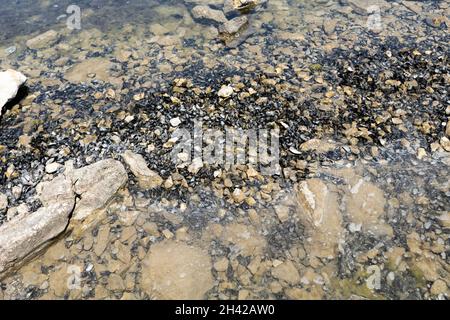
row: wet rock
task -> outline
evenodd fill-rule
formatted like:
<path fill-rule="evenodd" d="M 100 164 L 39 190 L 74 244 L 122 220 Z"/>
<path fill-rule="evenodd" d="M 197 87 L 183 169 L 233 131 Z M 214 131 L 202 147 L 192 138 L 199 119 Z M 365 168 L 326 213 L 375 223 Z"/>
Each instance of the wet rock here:
<path fill-rule="evenodd" d="M 322 258 L 332 258 L 336 256 L 338 245 L 343 233 L 342 222 L 342 217 L 339 209 L 337 193 L 331 190 L 324 182 L 319 179 L 310 179 L 302 182 L 296 187 L 297 191 L 298 211 L 300 219 L 306 228 L 307 234 L 311 239 L 305 244 L 306 248 L 310 255 Z"/>
<path fill-rule="evenodd" d="M 43 248 L 48 242 L 63 232 L 67 226 L 75 204 L 74 197 L 73 199 L 64 201 L 56 201 L 20 219 L 15 220 L 0 226 L 0 276 L 9 269 L 21 263 L 24 259 Z"/>
<path fill-rule="evenodd" d="M 303 151 L 316 151 L 316 152 L 321 154 L 326 153 L 333 150 L 337 147 L 335 143 L 328 141 L 317 139 L 312 139 L 307 141 L 300 145 L 300 150 Z"/>
<path fill-rule="evenodd" d="M 6 195 L 0 193 L 0 211 L 7 209 L 8 205 L 8 199 Z"/>
<path fill-rule="evenodd" d="M 146 163 L 144 158 L 140 155 L 132 152 L 128 150 L 122 156 L 125 162 L 130 168 L 131 171 L 138 181 L 140 188 L 145 189 L 154 189 L 159 187 L 163 184 L 163 179 L 154 171 L 149 169 Z"/>
<path fill-rule="evenodd" d="M 227 86 L 225 85 L 221 87 L 221 88 L 218 92 L 218 96 L 222 98 L 227 98 L 231 96 L 234 92 L 233 88 L 231 86 Z"/>
<path fill-rule="evenodd" d="M 349 192 L 346 193 L 343 200 L 346 205 L 346 211 L 350 220 L 354 223 L 362 226 L 363 232 L 371 233 L 378 236 L 382 235 L 393 236 L 393 230 L 388 224 L 383 221 L 384 209 L 386 202 L 383 191 L 372 183 L 368 182 L 361 178 L 353 186 L 349 186 Z"/>
<path fill-rule="evenodd" d="M 221 35 L 228 36 L 233 36 L 237 33 L 240 32 L 247 26 L 248 22 L 248 18 L 245 16 L 240 16 L 226 22 L 219 27 L 219 32 Z"/>
<path fill-rule="evenodd" d="M 232 45 L 233 43 L 237 41 L 241 38 L 243 42 L 248 35 L 244 33 L 249 28 L 249 22 L 247 16 L 240 16 L 234 18 L 231 20 L 226 22 L 219 26 L 219 35 L 222 41 L 228 46 Z"/>
<path fill-rule="evenodd" d="M 243 224 L 234 223 L 226 226 L 223 230 L 220 236 L 223 242 L 228 245 L 233 245 L 235 250 L 241 254 L 242 256 L 261 255 L 267 244 L 265 238 L 260 235 L 252 226 L 248 226 Z"/>
<path fill-rule="evenodd" d="M 447 290 L 447 286 L 446 282 L 440 279 L 437 279 L 433 284 L 430 290 L 431 294 L 436 295 L 444 294 Z"/>
<path fill-rule="evenodd" d="M 219 272 L 224 272 L 228 269 L 229 263 L 228 259 L 224 257 L 218 260 L 218 261 L 214 263 L 214 269 Z"/>
<path fill-rule="evenodd" d="M 299 283 L 300 281 L 300 275 L 293 262 L 288 260 L 280 264 L 273 268 L 272 272 L 272 276 L 278 279 L 286 282 L 291 285 L 295 285 Z"/>
<path fill-rule="evenodd" d="M 181 40 L 179 36 L 175 35 L 164 35 L 160 36 L 156 36 L 152 37 L 149 41 L 153 43 L 156 43 L 163 47 L 168 46 L 172 46 L 177 45 L 181 43 Z"/>
<path fill-rule="evenodd" d="M 54 162 L 46 165 L 45 169 L 46 173 L 51 174 L 56 173 L 62 166 L 62 165 L 55 162 Z"/>
<path fill-rule="evenodd" d="M 109 72 L 113 65 L 108 59 L 104 58 L 91 58 L 77 64 L 71 68 L 65 73 L 64 78 L 70 82 L 74 83 L 87 82 L 91 80 L 91 76 L 94 75 L 94 79 L 100 80 L 106 82 L 110 82 L 116 85 L 118 81 L 110 76 Z"/>
<path fill-rule="evenodd" d="M 108 278 L 107 289 L 111 291 L 123 291 L 125 288 L 123 279 L 118 275 L 116 274 L 110 274 Z"/>
<path fill-rule="evenodd" d="M 9 69 L 9 70 L 0 73 L 0 114 L 1 114 L 3 106 L 9 101 L 15 97 L 21 85 L 25 83 L 27 79 L 23 74 L 17 71 Z"/>
<path fill-rule="evenodd" d="M 68 289 L 68 282 L 70 274 L 68 270 L 67 264 L 63 264 L 56 267 L 56 270 L 49 275 L 49 291 L 53 292 L 55 296 L 59 297 L 63 297 Z"/>
<path fill-rule="evenodd" d="M 200 249 L 170 240 L 166 240 L 151 247 L 150 252 L 143 262 L 141 286 L 150 296 L 156 296 L 162 299 L 191 299 L 195 300 L 204 299 L 206 292 L 210 290 L 214 285 L 211 270 L 212 267 L 209 255 Z"/>
<path fill-rule="evenodd" d="M 326 19 L 323 23 L 323 29 L 326 34 L 329 35 L 333 34 L 335 30 L 337 23 L 337 21 L 333 19 L 330 20 Z"/>
<path fill-rule="evenodd" d="M 34 38 L 30 39 L 26 42 L 27 47 L 34 50 L 38 49 L 42 49 L 53 45 L 58 39 L 58 33 L 54 30 L 50 30 L 40 35 L 39 35 Z"/>
<path fill-rule="evenodd" d="M 74 191 L 80 198 L 77 202 L 72 219 L 74 228 L 77 223 L 83 222 L 82 227 L 83 230 L 87 229 L 96 218 L 96 213 L 107 205 L 114 196 L 118 190 L 124 186 L 128 179 L 127 173 L 124 167 L 118 160 L 107 159 L 79 169 L 72 169 L 70 165 L 66 166 L 66 171 L 65 175 L 69 177 L 74 184 Z"/>
<path fill-rule="evenodd" d="M 266 0 L 225 0 L 224 3 L 223 8 L 224 12 L 227 16 L 236 14 L 240 12 L 241 13 L 247 13 L 251 10 L 260 5 L 268 1 Z"/>
<path fill-rule="evenodd" d="M 222 11 L 213 9 L 208 6 L 204 5 L 198 5 L 200 6 L 196 6 L 191 10 L 192 16 L 196 19 L 201 20 L 205 20 L 216 23 L 223 23 L 227 21 L 227 19 Z"/>
<path fill-rule="evenodd" d="M 361 15 L 366 16 L 371 14 L 373 12 L 369 9 L 374 8 L 374 6 L 381 9 L 387 8 L 390 6 L 389 5 L 386 1 L 382 0 L 377 0 L 374 4 L 374 1 L 368 0 L 346 0 L 347 4 L 352 8 L 354 13 Z"/>

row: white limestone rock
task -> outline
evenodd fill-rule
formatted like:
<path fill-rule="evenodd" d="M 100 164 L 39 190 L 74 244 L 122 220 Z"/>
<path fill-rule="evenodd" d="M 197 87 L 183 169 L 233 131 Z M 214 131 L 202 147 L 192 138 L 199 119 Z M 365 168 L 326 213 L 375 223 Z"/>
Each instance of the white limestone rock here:
<path fill-rule="evenodd" d="M 27 78 L 21 73 L 11 69 L 0 73 L 0 115 L 5 104 L 16 96 L 19 88 L 26 82 Z"/>

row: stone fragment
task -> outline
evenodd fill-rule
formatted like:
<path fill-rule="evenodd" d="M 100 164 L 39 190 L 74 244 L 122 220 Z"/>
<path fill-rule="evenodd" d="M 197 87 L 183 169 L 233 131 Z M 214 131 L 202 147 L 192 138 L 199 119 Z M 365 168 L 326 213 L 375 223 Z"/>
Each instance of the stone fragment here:
<path fill-rule="evenodd" d="M 222 11 L 213 9 L 206 5 L 199 5 L 194 7 L 191 11 L 193 17 L 198 20 L 205 20 L 216 23 L 222 23 L 227 22 L 227 19 Z"/>
<path fill-rule="evenodd" d="M 143 189 L 154 189 L 160 187 L 164 180 L 154 171 L 149 169 L 146 163 L 144 158 L 140 155 L 132 152 L 128 150 L 122 156 L 125 162 L 130 168 L 131 171 L 138 181 L 139 186 Z"/>
<path fill-rule="evenodd" d="M 69 218 L 73 210 L 75 203 L 74 198 L 59 202 L 57 201 L 51 203 L 47 206 L 39 209 L 35 212 L 24 217 L 7 223 L 0 226 L 0 276 L 10 268 L 20 264 L 24 259 L 43 248 L 46 244 L 64 231 L 69 223 Z"/>

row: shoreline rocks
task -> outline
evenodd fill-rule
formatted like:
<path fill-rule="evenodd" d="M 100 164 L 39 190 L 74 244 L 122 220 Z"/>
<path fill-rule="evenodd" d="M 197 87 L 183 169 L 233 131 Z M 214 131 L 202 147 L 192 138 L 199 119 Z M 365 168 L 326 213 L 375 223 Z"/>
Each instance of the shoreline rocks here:
<path fill-rule="evenodd" d="M 112 159 L 107 159 L 79 169 L 73 169 L 71 163 L 66 164 L 65 172 L 50 181 L 42 182 L 36 186 L 37 195 L 43 206 L 35 212 L 13 220 L 0 226 L 0 278 L 11 269 L 18 266 L 29 257 L 36 255 L 54 239 L 68 228 L 72 230 L 75 236 L 79 235 L 101 217 L 98 212 L 105 207 L 116 193 L 128 180 L 126 170 L 120 162 Z"/>

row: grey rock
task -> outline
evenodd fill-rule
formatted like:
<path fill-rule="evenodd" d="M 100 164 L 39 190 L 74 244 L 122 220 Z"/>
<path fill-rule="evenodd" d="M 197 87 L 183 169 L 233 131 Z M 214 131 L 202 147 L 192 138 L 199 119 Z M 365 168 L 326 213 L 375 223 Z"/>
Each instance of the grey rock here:
<path fill-rule="evenodd" d="M 227 19 L 222 11 L 213 9 L 208 6 L 202 5 L 198 6 L 196 6 L 191 10 L 192 15 L 195 19 L 202 20 L 207 20 L 216 23 L 223 23 L 227 21 Z"/>

